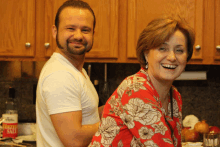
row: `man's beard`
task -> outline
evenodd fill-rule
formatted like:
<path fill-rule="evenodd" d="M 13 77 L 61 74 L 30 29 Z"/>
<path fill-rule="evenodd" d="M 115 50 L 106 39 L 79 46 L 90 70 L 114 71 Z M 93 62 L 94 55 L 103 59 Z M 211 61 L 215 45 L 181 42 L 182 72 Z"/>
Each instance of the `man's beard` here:
<path fill-rule="evenodd" d="M 85 47 L 84 48 L 83 50 L 79 50 L 78 52 L 78 50 L 74 50 L 74 46 L 73 48 L 69 47 L 69 45 L 68 45 L 70 41 L 69 40 L 68 38 L 66 42 L 67 50 L 68 52 L 75 55 L 80 55 L 85 54 L 85 53 L 90 51 L 92 48 L 93 44 L 93 40 L 92 38 L 92 43 L 89 49 L 88 45 L 87 47 L 88 43 L 86 42 L 87 43 L 83 43 L 81 44 Z M 63 49 L 65 48 L 63 47 L 62 46 L 59 42 L 58 37 L 58 32 L 56 36 L 56 41 L 58 48 Z M 83 42 L 81 41 L 75 41 L 78 42 Z"/>

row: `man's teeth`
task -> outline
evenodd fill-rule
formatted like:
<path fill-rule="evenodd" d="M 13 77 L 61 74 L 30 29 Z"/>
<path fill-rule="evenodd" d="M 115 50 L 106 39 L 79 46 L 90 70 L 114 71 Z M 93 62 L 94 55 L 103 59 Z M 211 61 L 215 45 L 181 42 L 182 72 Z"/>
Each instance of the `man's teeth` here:
<path fill-rule="evenodd" d="M 165 68 L 174 69 L 178 66 L 173 65 L 161 65 Z"/>

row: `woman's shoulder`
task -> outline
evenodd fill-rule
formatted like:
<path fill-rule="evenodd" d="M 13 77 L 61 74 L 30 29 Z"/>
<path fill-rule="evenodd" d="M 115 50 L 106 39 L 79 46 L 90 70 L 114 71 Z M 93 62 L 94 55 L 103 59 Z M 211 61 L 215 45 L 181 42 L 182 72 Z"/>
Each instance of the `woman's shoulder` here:
<path fill-rule="evenodd" d="M 140 71 L 136 73 L 125 78 L 118 87 L 117 89 L 132 90 L 136 91 L 134 92 L 141 90 L 154 90 L 154 89 L 145 73 L 144 73 Z"/>
<path fill-rule="evenodd" d="M 173 92 L 176 94 L 180 95 L 180 94 L 177 88 L 173 85 L 172 86 Z"/>
<path fill-rule="evenodd" d="M 113 97 L 117 99 L 118 98 L 123 101 L 123 99 L 127 101 L 131 99 L 141 99 L 145 101 L 148 100 L 152 101 L 156 101 L 158 100 L 158 96 L 156 92 L 154 91 L 156 91 L 149 81 L 148 82 L 147 76 L 143 73 L 139 71 L 139 72 L 130 76 L 126 77 L 121 83 L 112 95 Z"/>
<path fill-rule="evenodd" d="M 182 99 L 181 95 L 176 87 L 172 85 L 173 94 L 173 98 L 177 100 L 181 100 Z"/>

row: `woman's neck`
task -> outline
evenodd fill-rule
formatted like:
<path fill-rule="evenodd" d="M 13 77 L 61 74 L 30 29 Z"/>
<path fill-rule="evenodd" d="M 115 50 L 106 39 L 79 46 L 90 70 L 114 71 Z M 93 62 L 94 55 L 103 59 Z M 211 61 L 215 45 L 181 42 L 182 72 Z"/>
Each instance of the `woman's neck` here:
<path fill-rule="evenodd" d="M 150 74 L 152 73 L 148 73 L 150 79 L 154 87 L 158 93 L 161 101 L 164 101 L 166 99 L 170 89 L 172 85 L 172 82 L 174 81 L 167 81 L 159 80 L 152 75 Z"/>

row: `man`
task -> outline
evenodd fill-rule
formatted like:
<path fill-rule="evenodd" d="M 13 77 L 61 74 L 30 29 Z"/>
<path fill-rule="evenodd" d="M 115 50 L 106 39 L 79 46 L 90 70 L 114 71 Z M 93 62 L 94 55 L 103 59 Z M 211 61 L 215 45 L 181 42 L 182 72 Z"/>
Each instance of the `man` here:
<path fill-rule="evenodd" d="M 98 129 L 100 118 L 99 114 L 101 114 L 103 107 L 98 109 L 98 95 L 86 72 L 83 67 L 86 52 L 89 52 L 93 44 L 93 40 L 95 24 L 95 16 L 93 11 L 87 3 L 79 0 L 68 0 L 59 8 L 56 15 L 55 24 L 52 28 L 53 36 L 56 39 L 57 45 L 56 51 L 46 63 L 41 72 L 38 83 L 37 92 L 36 108 L 37 126 L 37 146 L 42 147 L 58 147 L 65 146 L 78 147 L 88 146 L 93 136 Z"/>

